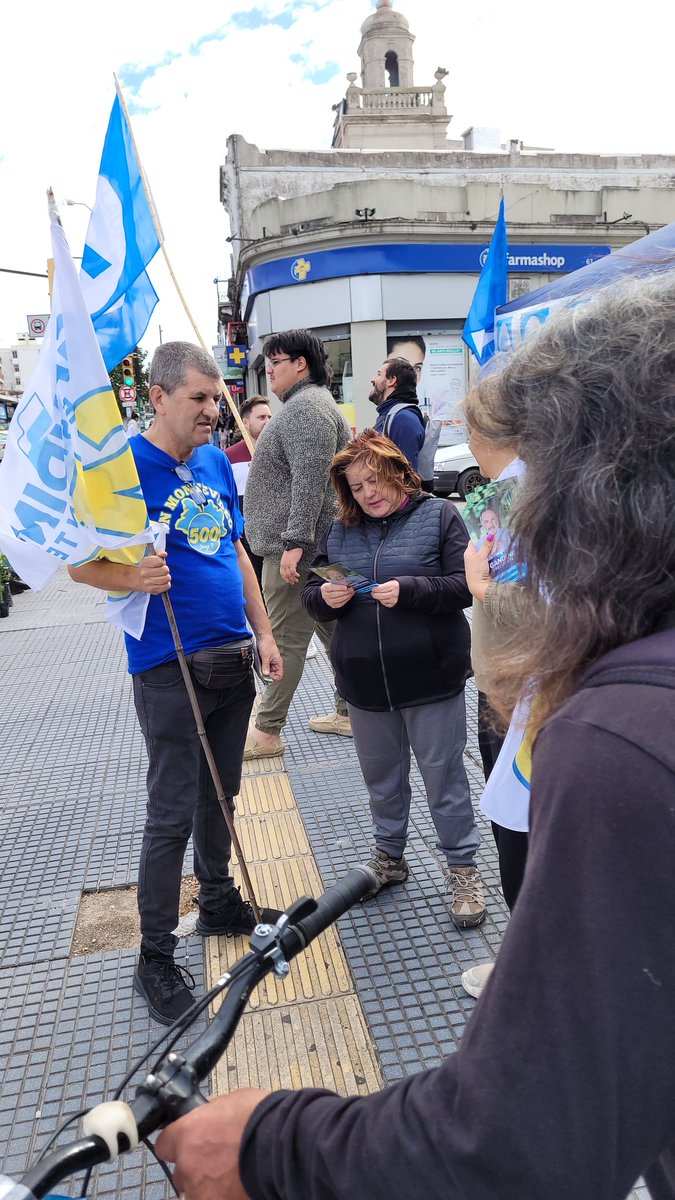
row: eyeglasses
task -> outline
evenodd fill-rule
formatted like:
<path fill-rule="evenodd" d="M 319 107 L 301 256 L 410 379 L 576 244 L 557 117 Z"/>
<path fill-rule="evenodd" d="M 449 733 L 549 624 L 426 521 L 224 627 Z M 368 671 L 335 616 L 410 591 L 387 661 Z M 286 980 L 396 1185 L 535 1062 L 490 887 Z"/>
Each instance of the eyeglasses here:
<path fill-rule="evenodd" d="M 268 366 L 273 368 L 283 362 L 288 361 L 296 361 L 289 356 L 284 357 L 274 358 L 268 359 Z"/>
<path fill-rule="evenodd" d="M 187 464 L 180 461 L 174 469 L 176 474 L 181 481 L 189 486 L 191 494 L 201 509 L 209 503 L 209 498 L 194 478 L 192 471 Z"/>

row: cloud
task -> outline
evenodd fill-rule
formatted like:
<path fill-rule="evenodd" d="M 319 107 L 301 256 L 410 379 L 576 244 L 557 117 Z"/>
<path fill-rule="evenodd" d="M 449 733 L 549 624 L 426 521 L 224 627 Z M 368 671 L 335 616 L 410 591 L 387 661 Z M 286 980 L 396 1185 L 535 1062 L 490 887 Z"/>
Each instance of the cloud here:
<path fill-rule="evenodd" d="M 326 63 L 322 66 L 312 64 L 308 53 L 296 52 L 289 55 L 289 61 L 299 66 L 303 67 L 303 79 L 319 85 L 326 83 L 340 73 L 340 68 L 337 63 L 331 61 Z M 311 44 L 305 48 L 309 49 Z"/>
<path fill-rule="evenodd" d="M 252 9 L 233 13 L 230 19 L 232 25 L 239 30 L 256 30 L 268 25 L 275 25 L 288 30 L 294 23 L 296 19 L 292 11 L 288 9 L 274 15 L 269 15 L 256 7 Z"/>
<path fill-rule="evenodd" d="M 170 51 L 165 54 L 161 60 L 145 65 L 126 63 L 121 66 L 117 74 L 121 86 L 125 92 L 138 93 L 143 85 L 159 71 L 180 57 L 180 53 L 176 51 Z"/>
<path fill-rule="evenodd" d="M 340 67 L 334 62 L 329 62 L 320 67 L 308 68 L 305 72 L 305 78 L 316 84 L 323 84 L 329 81 L 340 73 Z"/>

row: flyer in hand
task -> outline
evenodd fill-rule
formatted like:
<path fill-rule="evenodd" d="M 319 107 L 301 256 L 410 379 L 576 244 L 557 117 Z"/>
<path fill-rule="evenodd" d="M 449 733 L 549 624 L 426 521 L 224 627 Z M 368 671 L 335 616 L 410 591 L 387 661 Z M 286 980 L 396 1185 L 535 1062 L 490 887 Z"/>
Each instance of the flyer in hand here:
<path fill-rule="evenodd" d="M 344 584 L 354 588 L 356 592 L 364 594 L 371 592 L 378 584 L 365 578 L 352 569 L 347 567 L 340 563 L 319 567 L 312 567 L 313 572 L 328 582 Z"/>
<path fill-rule="evenodd" d="M 494 535 L 491 554 L 488 560 L 491 577 L 498 582 L 519 582 L 525 574 L 525 565 L 518 558 L 510 527 L 510 516 L 517 495 L 519 483 L 518 478 L 514 476 L 500 481 L 491 482 L 475 489 L 467 497 L 465 507 L 462 515 L 476 549 L 482 548 L 489 533 Z"/>

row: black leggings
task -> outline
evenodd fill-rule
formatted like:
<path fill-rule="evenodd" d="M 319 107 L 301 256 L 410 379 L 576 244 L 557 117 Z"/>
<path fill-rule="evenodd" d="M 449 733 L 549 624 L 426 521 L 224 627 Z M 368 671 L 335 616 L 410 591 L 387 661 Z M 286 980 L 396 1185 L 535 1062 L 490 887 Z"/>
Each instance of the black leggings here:
<path fill-rule="evenodd" d="M 515 831 L 491 822 L 494 839 L 497 847 L 499 866 L 500 880 L 505 902 L 512 913 L 521 888 L 526 864 L 528 849 L 528 833 Z M 485 778 L 487 782 L 505 739 L 495 731 L 491 723 L 491 711 L 486 695 L 478 691 L 478 740 Z"/>

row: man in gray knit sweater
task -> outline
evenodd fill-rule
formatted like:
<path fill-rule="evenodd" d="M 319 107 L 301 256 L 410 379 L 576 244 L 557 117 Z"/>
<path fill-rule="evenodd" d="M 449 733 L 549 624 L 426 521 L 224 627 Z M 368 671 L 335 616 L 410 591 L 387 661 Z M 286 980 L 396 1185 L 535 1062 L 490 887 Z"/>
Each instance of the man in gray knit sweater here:
<path fill-rule="evenodd" d="M 334 518 L 335 496 L 328 474 L 333 457 L 350 439 L 349 429 L 329 390 L 331 372 L 323 342 L 309 330 L 293 330 L 269 336 L 264 343 L 271 389 L 282 402 L 283 410 L 274 415 L 257 442 L 243 503 L 247 537 L 252 550 L 263 558 L 262 586 L 274 636 L 284 661 L 284 679 L 268 684 L 245 750 L 244 759 L 265 757 L 284 752 L 280 734 L 304 667 L 306 653 L 314 628 L 328 649 L 333 625 L 315 625 L 302 606 L 301 595 L 318 542 Z M 345 702 L 335 693 L 335 712 L 309 721 L 313 730 L 352 736 Z"/>

